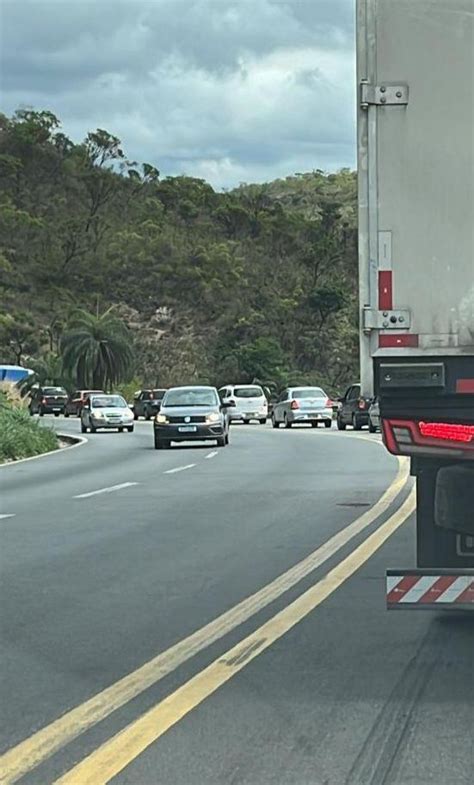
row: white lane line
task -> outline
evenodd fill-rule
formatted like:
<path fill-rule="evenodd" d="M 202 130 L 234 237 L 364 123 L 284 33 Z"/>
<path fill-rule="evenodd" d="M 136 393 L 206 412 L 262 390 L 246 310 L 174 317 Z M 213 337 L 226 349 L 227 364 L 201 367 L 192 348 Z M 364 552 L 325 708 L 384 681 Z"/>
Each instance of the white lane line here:
<path fill-rule="evenodd" d="M 6 519 L 8 518 L 15 517 L 15 514 L 0 514 L 0 519 Z"/>
<path fill-rule="evenodd" d="M 184 466 L 178 467 L 165 471 L 164 474 L 173 474 L 181 472 L 195 467 L 197 465 L 195 464 L 190 464 Z"/>
<path fill-rule="evenodd" d="M 86 498 L 104 493 L 108 493 L 123 489 L 131 486 L 135 486 L 139 484 L 138 482 L 125 482 L 123 483 L 108 487 L 77 495 L 73 497 L 79 499 Z"/>
<path fill-rule="evenodd" d="M 204 459 L 211 459 L 218 455 L 218 451 L 213 451 L 204 457 L 206 458 Z"/>

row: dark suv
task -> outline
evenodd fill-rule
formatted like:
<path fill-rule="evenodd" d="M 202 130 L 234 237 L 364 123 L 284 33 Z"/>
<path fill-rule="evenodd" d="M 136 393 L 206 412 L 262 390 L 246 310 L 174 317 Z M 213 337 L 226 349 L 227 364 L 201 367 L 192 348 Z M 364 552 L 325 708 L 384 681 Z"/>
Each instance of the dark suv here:
<path fill-rule="evenodd" d="M 141 390 L 134 398 L 134 402 L 133 406 L 135 421 L 142 415 L 146 420 L 150 420 L 160 410 L 161 402 L 167 389 L 149 389 L 147 390 Z"/>
<path fill-rule="evenodd" d="M 30 415 L 39 414 L 40 417 L 46 414 L 54 414 L 56 417 L 65 412 L 64 411 L 67 400 L 67 391 L 62 387 L 49 387 L 44 386 L 37 389 L 32 395 L 29 407 Z"/>
<path fill-rule="evenodd" d="M 352 425 L 355 430 L 359 430 L 364 426 L 368 426 L 369 422 L 369 408 L 372 400 L 361 396 L 361 387 L 359 383 L 349 387 L 344 396 L 338 399 L 342 405 L 337 414 L 337 428 L 344 431 L 348 425 Z"/>

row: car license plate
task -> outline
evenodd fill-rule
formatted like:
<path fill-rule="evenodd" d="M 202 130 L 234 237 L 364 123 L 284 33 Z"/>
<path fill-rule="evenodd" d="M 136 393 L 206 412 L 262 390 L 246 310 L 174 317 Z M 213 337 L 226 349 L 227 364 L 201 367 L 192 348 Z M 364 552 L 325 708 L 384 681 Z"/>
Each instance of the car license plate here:
<path fill-rule="evenodd" d="M 183 426 L 178 428 L 178 431 L 182 433 L 187 433 L 196 432 L 197 430 L 197 426 Z"/>
<path fill-rule="evenodd" d="M 53 409 L 53 411 L 60 411 L 61 409 L 61 407 L 59 407 L 55 406 L 57 407 L 52 407 Z"/>

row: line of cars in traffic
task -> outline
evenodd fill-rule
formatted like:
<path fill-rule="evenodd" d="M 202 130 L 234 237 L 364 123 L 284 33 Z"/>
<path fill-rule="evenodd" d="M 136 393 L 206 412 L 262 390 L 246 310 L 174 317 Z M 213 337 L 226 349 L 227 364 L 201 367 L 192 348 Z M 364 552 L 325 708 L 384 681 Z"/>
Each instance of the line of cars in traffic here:
<path fill-rule="evenodd" d="M 116 429 L 120 432 L 134 430 L 134 421 L 143 416 L 147 420 L 153 419 L 155 449 L 166 449 L 173 442 L 215 440 L 218 446 L 226 446 L 229 442 L 229 429 L 232 422 L 238 420 L 247 424 L 253 421 L 265 424 L 270 417 L 273 428 L 290 428 L 296 425 L 305 424 L 315 428 L 321 425 L 331 428 L 335 410 L 337 428 L 343 431 L 350 424 L 356 431 L 367 425 L 372 432 L 380 426 L 377 401 L 370 401 L 360 396 L 360 384 L 351 385 L 343 396 L 334 403 L 320 387 L 296 386 L 286 388 L 276 400 L 270 404 L 260 384 L 225 385 L 219 389 L 209 386 L 192 386 L 139 390 L 134 397 L 134 401 L 130 405 L 120 394 L 108 394 L 101 390 L 76 390 L 70 397 L 63 387 L 41 387 L 33 392 L 30 402 L 30 413 L 76 416 L 81 418 L 81 431 L 94 433 L 100 429 Z"/>

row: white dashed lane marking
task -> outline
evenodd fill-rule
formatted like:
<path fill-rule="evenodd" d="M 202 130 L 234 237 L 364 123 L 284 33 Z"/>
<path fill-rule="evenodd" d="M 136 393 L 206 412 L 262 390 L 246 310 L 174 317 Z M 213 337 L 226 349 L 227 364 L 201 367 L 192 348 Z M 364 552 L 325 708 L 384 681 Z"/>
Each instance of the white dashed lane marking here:
<path fill-rule="evenodd" d="M 197 465 L 195 464 L 190 464 L 184 466 L 178 467 L 165 471 L 164 474 L 173 474 L 181 472 L 195 467 Z"/>
<path fill-rule="evenodd" d="M 128 487 L 135 486 L 139 484 L 138 482 L 125 482 L 120 484 L 115 485 L 85 493 L 76 495 L 73 498 L 81 499 L 90 497 L 101 494 L 114 492 Z"/>

